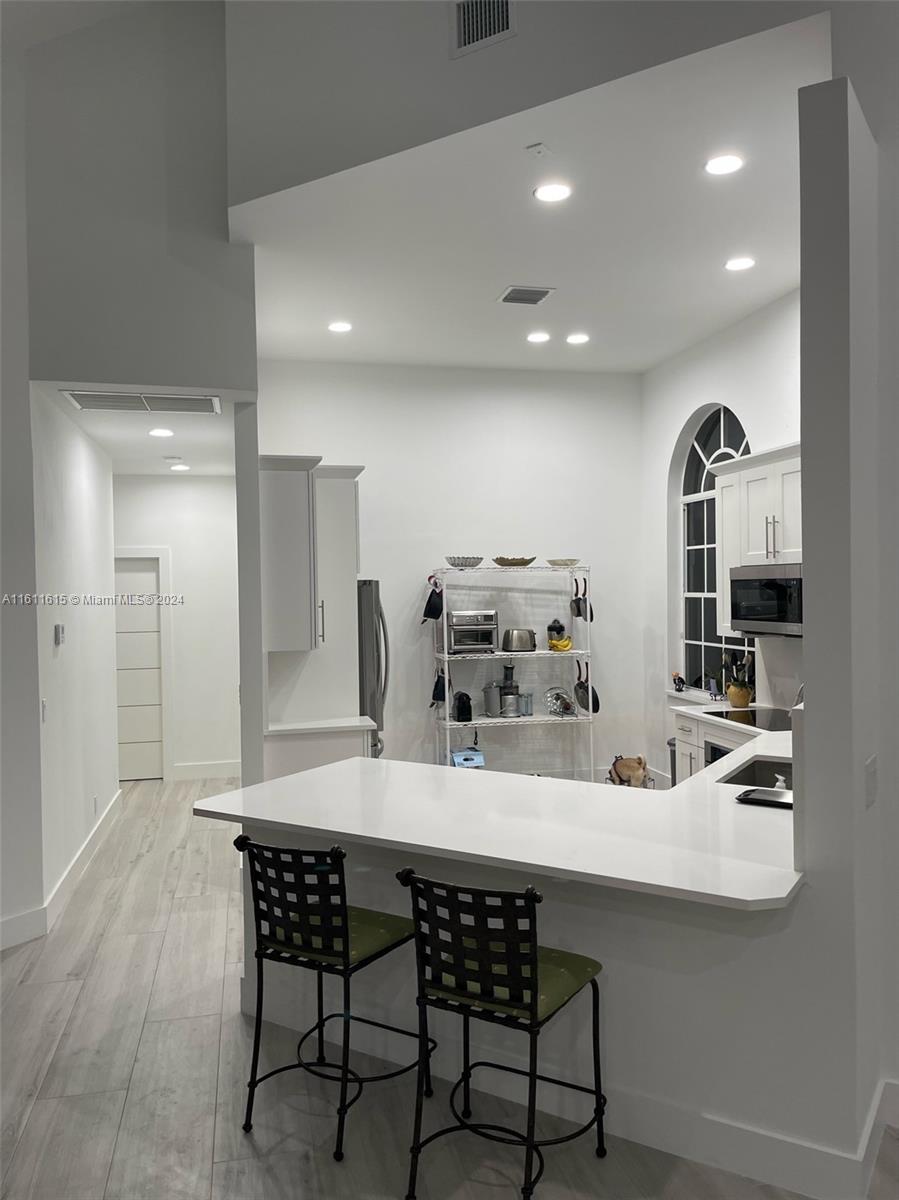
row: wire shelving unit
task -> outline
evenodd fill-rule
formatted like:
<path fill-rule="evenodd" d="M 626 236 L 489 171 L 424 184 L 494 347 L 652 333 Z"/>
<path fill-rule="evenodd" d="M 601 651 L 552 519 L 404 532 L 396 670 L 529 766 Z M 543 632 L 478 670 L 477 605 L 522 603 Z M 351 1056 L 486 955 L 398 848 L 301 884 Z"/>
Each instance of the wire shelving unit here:
<path fill-rule="evenodd" d="M 570 601 L 575 591 L 575 581 L 583 585 L 586 613 L 592 612 L 590 567 L 580 563 L 571 567 L 536 565 L 524 567 L 502 567 L 491 564 L 464 568 L 441 566 L 430 573 L 443 589 L 443 612 L 434 629 L 434 655 L 436 668 L 444 672 L 446 683 L 446 704 L 438 707 L 435 723 L 435 761 L 450 766 L 455 739 L 465 732 L 509 730 L 511 736 L 525 737 L 537 727 L 578 730 L 571 742 L 570 775 L 594 779 L 593 714 L 578 707 L 577 716 L 559 717 L 544 710 L 544 687 L 535 685 L 533 697 L 534 715 L 511 717 L 488 717 L 481 712 L 480 694 L 472 696 L 472 719 L 463 723 L 451 719 L 453 671 L 457 664 L 490 663 L 499 672 L 504 664 L 522 665 L 530 660 L 538 678 L 545 674 L 549 684 L 559 682 L 558 666 L 563 665 L 564 689 L 574 698 L 579 662 L 584 676 L 591 661 L 591 621 L 570 614 Z M 526 605 L 526 589 L 542 580 L 542 586 L 533 588 L 534 598 L 540 597 L 545 609 L 551 597 L 575 645 L 569 652 L 539 648 L 533 651 L 449 653 L 449 613 L 455 609 L 472 607 L 470 600 L 472 590 L 483 591 L 488 600 L 482 607 L 498 610 L 498 644 L 502 639 L 501 596 L 511 590 L 517 594 L 519 611 Z M 525 626 L 534 625 L 539 644 L 545 637 L 544 621 L 523 620 Z M 553 663 L 553 678 L 543 669 Z M 558 588 L 551 586 L 557 578 Z"/>

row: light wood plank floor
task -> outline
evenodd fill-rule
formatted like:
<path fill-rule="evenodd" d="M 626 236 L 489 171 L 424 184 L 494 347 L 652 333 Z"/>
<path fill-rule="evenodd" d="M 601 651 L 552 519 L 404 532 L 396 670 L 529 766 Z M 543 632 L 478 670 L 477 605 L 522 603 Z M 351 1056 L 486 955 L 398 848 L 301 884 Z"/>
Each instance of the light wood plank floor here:
<path fill-rule="evenodd" d="M 191 817 L 195 800 L 232 786 L 229 781 L 127 784 L 121 813 L 51 934 L 2 955 L 2 1200 L 393 1200 L 404 1195 L 412 1106 L 411 1078 L 371 1087 L 350 1114 L 346 1161 L 332 1162 L 334 1089 L 299 1072 L 285 1074 L 265 1084 L 257 1095 L 253 1134 L 240 1131 L 251 1045 L 251 1023 L 238 1011 L 242 948 L 241 901 L 233 827 Z M 536 1192 L 540 1200 L 788 1200 L 787 1193 L 616 1138 L 609 1138 L 609 1156 L 599 1163 L 589 1137 L 547 1153 L 547 1170 Z M 423 1200 L 511 1200 L 520 1195 L 521 1152 L 460 1135 L 429 1147 L 422 1161 L 418 1196 Z M 881 1150 L 870 1200 L 895 1200 L 899 1194 L 899 1133 L 889 1130 Z M 273 1025 L 265 1026 L 262 1070 L 291 1060 L 297 1035 Z M 485 1118 L 521 1125 L 521 1111 L 482 1095 L 475 1110 Z M 439 1084 L 431 1118 L 440 1121 L 447 1088 Z M 543 1130 L 550 1136 L 564 1131 L 563 1123 L 544 1117 Z"/>

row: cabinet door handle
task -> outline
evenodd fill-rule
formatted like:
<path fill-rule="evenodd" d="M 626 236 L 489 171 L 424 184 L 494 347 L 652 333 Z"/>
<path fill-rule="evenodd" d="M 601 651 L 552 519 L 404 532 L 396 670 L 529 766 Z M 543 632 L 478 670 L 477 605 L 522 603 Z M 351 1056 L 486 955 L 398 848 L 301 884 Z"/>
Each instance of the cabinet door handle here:
<path fill-rule="evenodd" d="M 771 519 L 772 543 L 772 558 L 776 558 L 777 553 L 776 544 L 776 527 L 778 522 L 776 516 L 772 515 Z"/>
<path fill-rule="evenodd" d="M 319 604 L 321 615 L 321 625 L 320 640 L 323 644 L 326 640 L 325 635 L 325 602 L 323 599 Z"/>
<path fill-rule="evenodd" d="M 694 765 L 694 756 L 691 750 L 689 753 L 689 768 L 690 774 L 692 777 Z"/>
<path fill-rule="evenodd" d="M 690 726 L 687 726 L 679 723 L 677 727 L 679 731 L 692 734 L 694 729 Z"/>
<path fill-rule="evenodd" d="M 770 556 L 769 540 L 770 528 L 770 517 L 766 515 L 765 518 L 765 553 L 766 561 Z"/>

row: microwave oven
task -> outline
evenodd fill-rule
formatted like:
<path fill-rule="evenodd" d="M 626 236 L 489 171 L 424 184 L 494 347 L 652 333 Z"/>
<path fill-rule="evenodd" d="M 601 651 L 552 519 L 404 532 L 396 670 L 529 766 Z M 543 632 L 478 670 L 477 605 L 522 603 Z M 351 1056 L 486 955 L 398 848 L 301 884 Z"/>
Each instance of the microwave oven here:
<path fill-rule="evenodd" d="M 730 574 L 730 621 L 732 629 L 737 633 L 756 636 L 763 635 L 802 637 L 803 607 L 802 564 L 779 564 L 765 566 L 732 568 Z"/>

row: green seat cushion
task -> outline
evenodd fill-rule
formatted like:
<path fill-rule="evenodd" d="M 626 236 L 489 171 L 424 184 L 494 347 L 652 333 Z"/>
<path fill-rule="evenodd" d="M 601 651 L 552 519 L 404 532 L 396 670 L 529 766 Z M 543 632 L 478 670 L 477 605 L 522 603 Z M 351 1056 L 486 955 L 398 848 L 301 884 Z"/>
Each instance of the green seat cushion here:
<path fill-rule="evenodd" d="M 548 947 L 538 946 L 538 991 L 537 1020 L 541 1022 L 554 1013 L 601 971 L 602 967 L 599 962 L 573 952 Z M 460 1003 L 468 1003 L 487 1010 L 527 1020 L 529 1016 L 528 1009 L 502 1003 L 503 987 L 495 987 L 496 999 L 481 1000 L 476 983 L 469 983 L 465 993 L 452 990 L 452 976 L 445 976 L 443 981 L 447 988 L 429 987 L 427 995 Z"/>
<path fill-rule="evenodd" d="M 374 910 L 353 906 L 347 906 L 350 951 L 349 956 L 350 964 L 354 965 L 410 938 L 413 933 L 413 925 L 410 919 Z M 265 947 L 306 959 L 331 963 L 340 963 L 341 953 L 325 953 L 315 948 L 307 950 L 300 945 L 293 946 L 277 938 L 261 937 L 259 943 Z"/>

